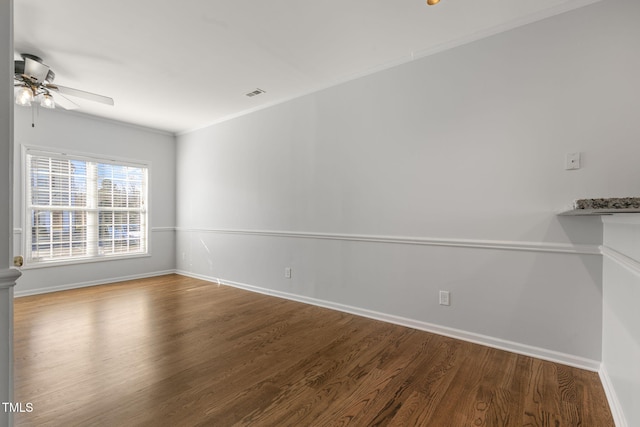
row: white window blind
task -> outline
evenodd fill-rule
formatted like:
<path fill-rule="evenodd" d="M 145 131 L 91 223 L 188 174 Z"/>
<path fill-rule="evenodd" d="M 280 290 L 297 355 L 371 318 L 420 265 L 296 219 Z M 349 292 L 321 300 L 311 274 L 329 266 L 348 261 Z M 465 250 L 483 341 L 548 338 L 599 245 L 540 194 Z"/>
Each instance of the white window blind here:
<path fill-rule="evenodd" d="M 148 246 L 147 217 L 147 182 L 148 170 L 146 166 L 60 154 L 49 153 L 26 149 L 26 213 L 30 231 L 27 235 L 27 263 L 84 260 L 133 254 L 146 254 Z"/>

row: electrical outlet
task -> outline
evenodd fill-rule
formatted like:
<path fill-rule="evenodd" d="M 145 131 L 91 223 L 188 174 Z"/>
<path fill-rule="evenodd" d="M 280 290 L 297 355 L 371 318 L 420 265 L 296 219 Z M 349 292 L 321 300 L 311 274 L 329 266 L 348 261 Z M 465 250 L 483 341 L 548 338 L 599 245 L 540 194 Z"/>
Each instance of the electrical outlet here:
<path fill-rule="evenodd" d="M 288 267 L 286 267 L 285 270 L 285 278 L 290 279 L 291 279 L 292 275 L 292 268 Z"/>
<path fill-rule="evenodd" d="M 439 304 L 445 306 L 450 306 L 450 292 L 441 290 L 439 293 Z"/>

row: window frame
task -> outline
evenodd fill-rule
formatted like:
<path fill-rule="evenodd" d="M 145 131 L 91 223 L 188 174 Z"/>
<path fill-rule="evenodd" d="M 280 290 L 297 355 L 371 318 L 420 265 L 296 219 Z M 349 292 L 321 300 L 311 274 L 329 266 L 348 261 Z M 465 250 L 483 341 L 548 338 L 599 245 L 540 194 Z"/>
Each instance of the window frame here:
<path fill-rule="evenodd" d="M 22 237 L 21 241 L 24 257 L 23 269 L 31 269 L 58 266 L 151 257 L 151 230 L 150 221 L 151 203 L 150 198 L 151 162 L 107 155 L 96 154 L 63 149 L 58 147 L 45 147 L 22 144 L 21 149 L 21 161 L 22 199 L 21 203 L 22 215 Z M 86 256 L 41 260 L 33 260 L 31 256 L 32 252 L 32 228 L 31 217 L 32 207 L 30 198 L 31 190 L 31 183 L 30 168 L 27 164 L 28 154 L 60 159 L 68 159 L 105 164 L 142 168 L 146 168 L 146 180 L 143 190 L 143 199 L 146 203 L 143 213 L 145 217 L 143 229 L 146 237 L 143 251 L 132 253 L 100 254 L 98 250 L 95 254 Z M 99 235 L 100 225 L 96 224 L 96 236 Z M 96 195 L 96 204 L 98 200 Z"/>

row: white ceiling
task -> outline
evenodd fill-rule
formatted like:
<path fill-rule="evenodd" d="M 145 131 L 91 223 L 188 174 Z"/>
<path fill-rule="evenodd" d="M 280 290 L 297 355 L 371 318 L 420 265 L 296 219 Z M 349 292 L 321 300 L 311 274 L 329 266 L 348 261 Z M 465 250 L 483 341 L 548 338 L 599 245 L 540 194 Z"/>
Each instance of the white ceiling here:
<path fill-rule="evenodd" d="M 55 83 L 112 97 L 116 100 L 113 107 L 73 98 L 85 113 L 176 133 L 198 128 L 445 49 L 597 1 L 593 0 L 443 0 L 437 6 L 427 6 L 424 0 L 270 0 L 113 0 L 97 1 L 75 0 L 14 0 L 14 43 L 16 52 L 39 55 L 56 73 Z M 258 87 L 267 93 L 254 97 L 244 96 Z"/>

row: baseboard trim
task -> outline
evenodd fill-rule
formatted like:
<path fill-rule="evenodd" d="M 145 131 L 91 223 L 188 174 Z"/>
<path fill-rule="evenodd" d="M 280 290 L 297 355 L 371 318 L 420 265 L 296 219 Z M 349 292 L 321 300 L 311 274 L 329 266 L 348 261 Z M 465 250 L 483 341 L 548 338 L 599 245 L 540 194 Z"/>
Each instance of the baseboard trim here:
<path fill-rule="evenodd" d="M 131 280 L 141 279 L 171 274 L 175 274 L 177 270 L 166 270 L 162 271 L 158 271 L 134 275 L 114 277 L 110 278 L 92 281 L 80 282 L 72 284 L 42 288 L 27 290 L 23 290 L 15 289 L 14 296 L 16 298 L 61 291 L 108 284 L 116 283 Z"/>
<path fill-rule="evenodd" d="M 523 355 L 600 373 L 604 385 L 607 378 L 605 389 L 608 399 L 612 396 L 610 403 L 613 412 L 614 405 L 619 408 L 610 382 L 600 362 L 572 355 L 493 337 L 389 314 L 329 301 L 278 291 L 238 282 L 197 274 L 182 270 L 166 270 L 134 275 L 123 276 L 51 287 L 28 290 L 14 290 L 14 298 L 94 286 L 172 274 L 178 274 L 232 287 L 326 308 L 335 310 L 428 332 Z M 619 427 L 626 427 L 626 424 L 615 424 Z"/>
<path fill-rule="evenodd" d="M 598 373 L 605 392 L 606 397 L 615 423 L 616 427 L 628 427 L 621 405 L 610 377 L 608 374 L 605 364 L 602 363 Z"/>
<path fill-rule="evenodd" d="M 599 371 L 601 363 L 597 361 L 576 356 L 484 335 L 430 323 L 338 303 L 269 289 L 223 279 L 193 273 L 177 269 L 176 273 L 185 276 L 259 293 L 322 307 L 403 326 L 436 334 L 519 354 L 595 372 Z"/>
<path fill-rule="evenodd" d="M 394 236 L 366 235 L 330 233 L 305 232 L 270 230 L 228 229 L 202 228 L 189 228 L 177 227 L 176 232 L 206 233 L 271 237 L 313 239 L 394 244 L 453 247 L 483 249 L 560 253 L 586 255 L 601 255 L 600 248 L 596 245 L 543 242 L 486 240 L 428 237 Z"/>

